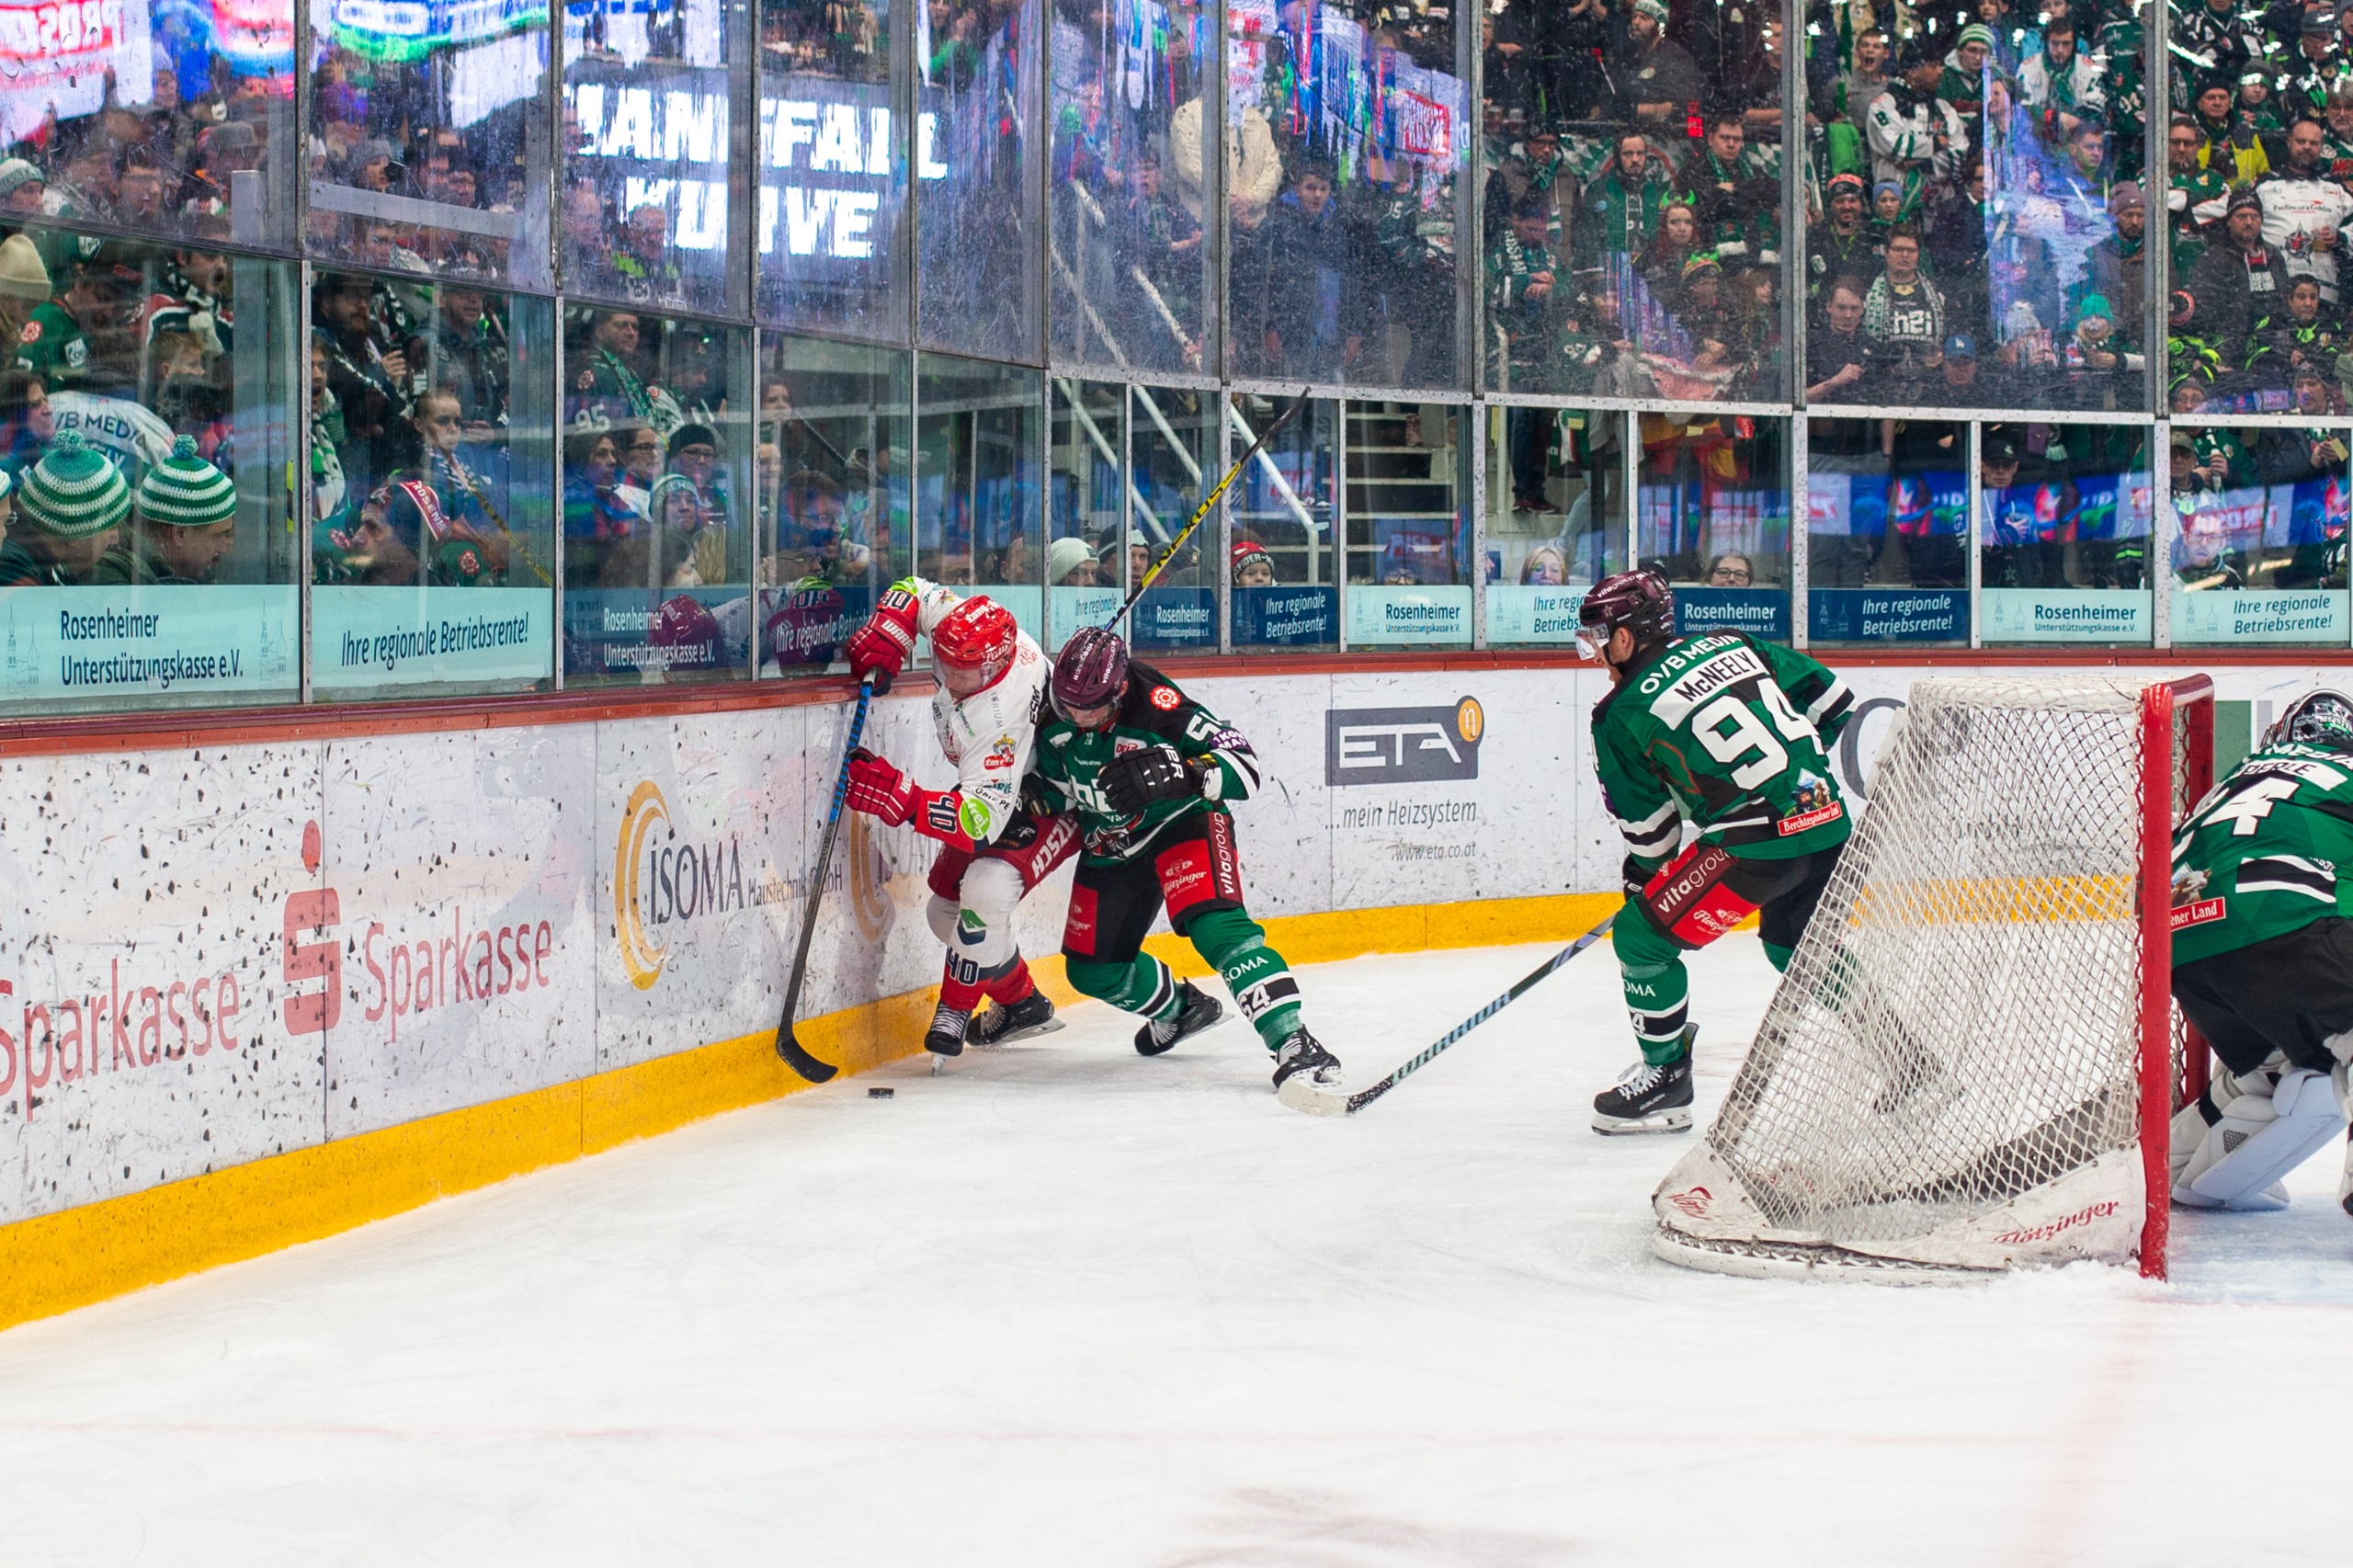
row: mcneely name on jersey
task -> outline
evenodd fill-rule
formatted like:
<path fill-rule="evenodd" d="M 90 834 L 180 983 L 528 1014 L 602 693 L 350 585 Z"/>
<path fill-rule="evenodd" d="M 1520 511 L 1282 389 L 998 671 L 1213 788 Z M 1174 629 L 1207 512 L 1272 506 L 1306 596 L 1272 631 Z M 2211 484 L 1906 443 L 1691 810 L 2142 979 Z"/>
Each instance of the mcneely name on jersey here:
<path fill-rule="evenodd" d="M 1784 860 L 1842 844 L 1850 827 L 1824 752 L 1824 732 L 1834 735 L 1853 703 L 1851 691 L 1836 675 L 1804 655 L 1733 631 L 1686 638 L 1665 646 L 1656 658 L 1630 673 L 1593 710 L 1596 761 L 1606 799 L 1636 859 L 1652 869 L 1676 851 L 1687 816 L 1700 837 L 1745 858 Z"/>

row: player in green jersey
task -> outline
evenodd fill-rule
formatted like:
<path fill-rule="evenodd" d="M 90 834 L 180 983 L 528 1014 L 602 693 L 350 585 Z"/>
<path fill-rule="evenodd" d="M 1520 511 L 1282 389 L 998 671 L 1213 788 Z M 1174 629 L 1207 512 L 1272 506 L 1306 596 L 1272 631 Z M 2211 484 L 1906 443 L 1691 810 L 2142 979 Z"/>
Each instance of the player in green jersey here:
<path fill-rule="evenodd" d="M 2196 1207 L 2275 1210 L 2288 1201 L 2279 1180 L 2343 1129 L 2348 1107 L 2348 1060 L 2353 1060 L 2353 889 L 2339 869 L 2353 870 L 2353 699 L 2325 689 L 2299 699 L 2266 733 L 2260 747 L 2192 810 L 2173 840 L 2173 995 L 2222 1063 L 2205 1093 L 2174 1119 L 2171 1142 L 2175 1201 Z M 2353 1149 L 2339 1199 L 2353 1214 Z"/>
<path fill-rule="evenodd" d="M 1134 1043 L 1143 1055 L 1157 1055 L 1222 1017 L 1221 1005 L 1141 949 L 1165 901 L 1172 926 L 1214 968 L 1275 1058 L 1274 1085 L 1288 1105 L 1296 1091 L 1337 1088 L 1341 1064 L 1305 1029 L 1296 980 L 1245 908 L 1230 801 L 1246 798 L 1259 781 L 1255 757 L 1245 737 L 1151 668 L 1131 661 L 1121 638 L 1093 627 L 1076 633 L 1056 658 L 1050 688 L 1053 712 L 1038 732 L 1036 771 L 1047 793 L 1078 818 L 1083 846 L 1063 941 L 1067 978 L 1077 990 L 1147 1018 Z"/>
<path fill-rule="evenodd" d="M 1592 711 L 1592 750 L 1605 799 L 1630 848 L 1623 871 L 1627 903 L 1611 931 L 1642 1059 L 1595 1102 L 1594 1129 L 1604 1133 L 1680 1131 L 1691 1127 L 1691 1040 L 1683 952 L 1705 946 L 1756 912 L 1769 959 L 1785 969 L 1850 832 L 1851 821 L 1825 754 L 1852 713 L 1852 692 L 1836 675 L 1802 654 L 1730 631 L 1677 638 L 1672 596 L 1665 580 L 1646 570 L 1605 577 L 1584 600 L 1578 641 L 1585 656 L 1606 663 L 1613 687 Z"/>

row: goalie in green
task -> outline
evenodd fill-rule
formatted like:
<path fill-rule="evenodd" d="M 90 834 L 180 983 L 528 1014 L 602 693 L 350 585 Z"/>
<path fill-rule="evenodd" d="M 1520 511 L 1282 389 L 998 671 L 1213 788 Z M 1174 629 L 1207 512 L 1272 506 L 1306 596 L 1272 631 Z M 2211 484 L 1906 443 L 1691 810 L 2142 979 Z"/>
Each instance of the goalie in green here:
<path fill-rule="evenodd" d="M 1834 673 L 1802 653 L 1728 631 L 1677 638 L 1672 594 L 1665 580 L 1646 570 L 1608 575 L 1583 601 L 1578 643 L 1586 657 L 1606 664 L 1613 687 L 1592 711 L 1592 750 L 1604 797 L 1630 848 L 1623 869 L 1627 903 L 1611 931 L 1642 1059 L 1595 1102 L 1594 1129 L 1604 1133 L 1680 1131 L 1691 1127 L 1693 1027 L 1688 1020 L 1688 977 L 1681 955 L 1707 945 L 1756 912 L 1768 958 L 1785 969 L 1849 835 L 1851 821 L 1826 756 L 1854 708 L 1851 691 Z"/>
<path fill-rule="evenodd" d="M 2171 1135 L 2173 1199 L 2188 1207 L 2274 1210 L 2288 1202 L 2279 1180 L 2344 1129 L 2353 1044 L 2353 892 L 2344 876 L 2353 866 L 2353 699 L 2322 689 L 2300 699 L 2266 732 L 2260 746 L 2192 811 L 2173 840 L 2173 993 L 2185 1016 L 2203 1035 L 2222 1066 L 2203 1094 L 2176 1116 Z M 2353 1149 L 2339 1200 L 2353 1213 Z"/>

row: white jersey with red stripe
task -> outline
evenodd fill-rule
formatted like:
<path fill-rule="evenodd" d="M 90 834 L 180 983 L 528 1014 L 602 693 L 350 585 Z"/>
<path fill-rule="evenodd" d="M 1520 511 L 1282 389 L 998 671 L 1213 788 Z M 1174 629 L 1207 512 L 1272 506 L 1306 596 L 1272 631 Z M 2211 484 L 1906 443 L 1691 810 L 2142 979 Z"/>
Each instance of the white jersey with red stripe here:
<path fill-rule="evenodd" d="M 1039 719 L 1043 709 L 1051 664 L 1029 634 L 1018 632 L 1014 658 L 1003 676 L 986 688 L 959 702 L 942 685 L 934 692 L 933 715 L 942 753 L 958 767 L 959 821 L 967 835 L 978 844 L 993 843 L 1017 814 L 1021 783 L 1032 761 Z M 948 586 L 911 578 L 916 597 L 919 631 L 926 636 L 964 600 Z"/>

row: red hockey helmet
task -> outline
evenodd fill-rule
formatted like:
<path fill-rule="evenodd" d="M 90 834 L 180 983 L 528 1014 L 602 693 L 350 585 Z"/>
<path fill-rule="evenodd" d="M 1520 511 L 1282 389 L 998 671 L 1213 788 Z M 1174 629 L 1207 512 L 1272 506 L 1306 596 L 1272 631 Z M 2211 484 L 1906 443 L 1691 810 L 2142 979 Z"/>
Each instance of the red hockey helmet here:
<path fill-rule="evenodd" d="M 1050 691 L 1057 712 L 1069 722 L 1079 723 L 1081 713 L 1092 715 L 1114 709 L 1126 688 L 1129 665 L 1128 648 L 1121 638 L 1106 629 L 1090 627 L 1081 630 L 1067 642 L 1056 658 Z"/>
<path fill-rule="evenodd" d="M 1011 612 L 983 595 L 962 601 L 934 628 L 930 635 L 939 682 L 958 701 L 971 698 L 995 683 L 1009 668 L 1017 648 L 1018 627 Z"/>
<path fill-rule="evenodd" d="M 658 669 L 716 666 L 720 662 L 721 626 L 709 608 L 689 595 L 679 594 L 664 602 L 657 609 L 646 632 L 647 646 L 669 651 L 655 663 Z"/>
<path fill-rule="evenodd" d="M 1672 636 L 1675 625 L 1673 597 L 1665 578 L 1647 568 L 1614 573 L 1595 585 L 1581 604 L 1577 642 L 1582 656 L 1597 661 L 1615 631 L 1623 626 L 1631 631 L 1635 649 L 1642 649 Z"/>

